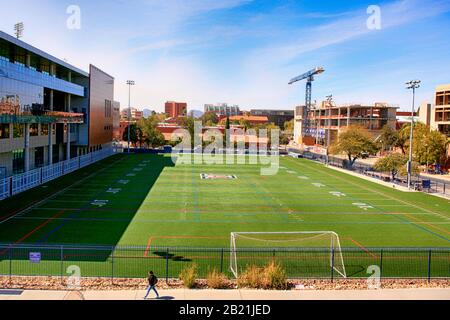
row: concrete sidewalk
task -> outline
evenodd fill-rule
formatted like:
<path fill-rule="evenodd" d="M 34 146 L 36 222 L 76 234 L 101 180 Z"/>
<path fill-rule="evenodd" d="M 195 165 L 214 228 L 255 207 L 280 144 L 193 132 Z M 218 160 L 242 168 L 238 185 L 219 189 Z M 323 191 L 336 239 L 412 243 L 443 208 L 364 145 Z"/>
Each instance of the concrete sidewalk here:
<path fill-rule="evenodd" d="M 282 291 L 240 290 L 191 290 L 185 289 L 159 290 L 160 295 L 162 300 L 271 300 L 450 300 L 450 288 L 424 288 L 420 289 L 393 289 L 371 290 L 330 290 L 316 291 L 304 290 Z M 55 291 L 34 291 L 0 290 L 0 300 L 143 300 L 146 291 L 140 290 L 116 291 L 87 291 L 81 292 Z M 152 293 L 149 300 L 153 300 L 154 294 Z"/>

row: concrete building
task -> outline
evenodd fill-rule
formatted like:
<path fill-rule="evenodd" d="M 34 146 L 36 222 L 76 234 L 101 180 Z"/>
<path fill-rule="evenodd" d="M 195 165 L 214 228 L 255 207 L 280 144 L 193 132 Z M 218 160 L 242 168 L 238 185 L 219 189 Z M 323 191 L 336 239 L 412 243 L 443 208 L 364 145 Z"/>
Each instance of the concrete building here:
<path fill-rule="evenodd" d="M 446 135 L 450 138 L 450 84 L 437 86 L 434 95 L 434 102 L 435 103 L 431 104 L 427 102 L 421 104 L 418 112 L 420 121 L 428 125 L 433 130 L 437 130 Z"/>
<path fill-rule="evenodd" d="M 169 101 L 165 103 L 165 111 L 166 115 L 170 118 L 175 118 L 182 117 L 187 115 L 187 103 L 181 102 L 179 102 Z"/>
<path fill-rule="evenodd" d="M 396 128 L 396 112 L 398 107 L 390 105 L 386 103 L 377 103 L 365 106 L 353 104 L 337 106 L 328 104 L 327 102 L 322 102 L 320 106 L 312 110 L 309 115 L 311 127 L 306 137 L 302 137 L 303 127 L 303 106 L 297 107 L 295 113 L 294 138 L 295 143 L 300 144 L 312 145 L 316 144 L 324 146 L 330 145 L 337 139 L 339 134 L 348 127 L 352 125 L 362 126 L 372 132 L 374 136 L 378 134 L 382 128 L 386 125 Z"/>
<path fill-rule="evenodd" d="M 120 131 L 120 120 L 121 116 L 120 111 L 120 102 L 114 101 L 112 106 L 113 108 L 113 140 L 119 141 L 121 140 Z"/>
<path fill-rule="evenodd" d="M 138 121 L 143 118 L 144 114 L 143 111 L 141 111 L 135 108 L 126 108 L 124 109 L 122 109 L 120 116 L 121 120 L 124 121 Z M 131 119 L 129 119 L 129 117 L 131 114 Z"/>
<path fill-rule="evenodd" d="M 4 175 L 8 176 L 98 150 L 111 145 L 113 128 L 112 105 L 114 98 L 114 78 L 90 64 L 88 73 L 5 33 L 0 31 L 0 168 Z"/>
<path fill-rule="evenodd" d="M 229 105 L 226 103 L 215 104 L 205 104 L 204 108 L 204 112 L 215 112 L 219 117 L 222 116 L 236 116 L 241 115 L 241 112 L 239 106 L 235 105 Z"/>
<path fill-rule="evenodd" d="M 278 126 L 282 130 L 284 130 L 284 127 L 285 123 L 294 119 L 294 113 L 296 113 L 292 110 L 264 110 L 260 109 L 256 110 L 254 109 L 249 112 L 253 116 L 263 116 L 267 117 L 269 122 L 274 124 Z"/>

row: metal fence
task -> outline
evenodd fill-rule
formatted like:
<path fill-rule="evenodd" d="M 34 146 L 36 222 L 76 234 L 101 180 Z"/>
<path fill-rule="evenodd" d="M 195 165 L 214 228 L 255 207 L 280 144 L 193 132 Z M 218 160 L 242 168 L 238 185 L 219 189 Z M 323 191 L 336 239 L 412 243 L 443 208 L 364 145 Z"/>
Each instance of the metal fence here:
<path fill-rule="evenodd" d="M 162 279 L 178 278 L 181 270 L 194 263 L 198 266 L 198 278 L 206 278 L 208 272 L 214 270 L 222 272 L 229 277 L 234 277 L 229 269 L 231 253 L 230 248 L 170 247 L 154 247 L 150 249 L 143 247 L 99 246 L 46 246 L 0 245 L 0 276 L 55 276 L 63 278 L 71 275 L 74 269 L 78 269 L 81 277 L 123 278 L 144 278 L 151 269 Z M 356 248 L 341 248 L 347 278 L 366 278 L 373 273 L 368 273 L 368 267 L 375 266 L 379 268 L 380 278 L 450 279 L 450 248 L 370 248 L 366 251 Z M 286 271 L 287 277 L 291 279 L 335 279 L 342 278 L 334 268 L 340 260 L 331 258 L 340 256 L 326 248 L 247 248 L 238 250 L 237 266 L 240 271 L 250 265 L 263 266 L 274 260 L 280 263 Z"/>
<path fill-rule="evenodd" d="M 358 163 L 354 163 L 350 168 L 348 164 L 348 160 L 336 157 L 323 155 L 310 152 L 311 151 L 303 151 L 296 149 L 289 149 L 290 155 L 294 157 L 300 156 L 303 158 L 319 162 L 358 173 L 387 182 L 393 183 L 402 186 L 407 187 L 407 178 L 399 175 L 393 181 L 390 175 L 380 172 L 375 171 L 373 167 L 369 165 Z M 422 191 L 428 193 L 435 193 L 450 196 L 450 183 L 431 178 L 424 178 L 418 175 L 412 177 L 412 184 L 417 191 Z M 430 180 L 429 186 L 424 186 L 423 181 L 426 180 Z"/>
<path fill-rule="evenodd" d="M 119 151 L 119 149 L 109 148 L 94 152 L 54 164 L 32 170 L 27 172 L 2 179 L 0 179 L 0 200 L 2 200 L 38 186 L 77 170 L 88 165 L 106 158 Z"/>

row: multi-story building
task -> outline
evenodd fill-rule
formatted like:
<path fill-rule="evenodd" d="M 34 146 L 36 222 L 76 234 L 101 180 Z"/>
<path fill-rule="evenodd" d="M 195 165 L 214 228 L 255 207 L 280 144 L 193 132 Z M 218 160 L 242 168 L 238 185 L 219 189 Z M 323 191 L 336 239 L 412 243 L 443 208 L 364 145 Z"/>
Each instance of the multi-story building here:
<path fill-rule="evenodd" d="M 113 139 L 117 141 L 119 141 L 121 140 L 120 133 L 120 116 L 121 118 L 120 111 L 120 102 L 114 101 L 112 106 L 113 108 Z"/>
<path fill-rule="evenodd" d="M 310 111 L 309 117 L 310 123 L 310 128 L 305 137 L 302 137 L 303 127 L 303 106 L 297 107 L 295 114 L 294 139 L 297 144 L 302 144 L 311 145 L 316 144 L 325 146 L 329 146 L 337 139 L 339 134 L 349 126 L 356 125 L 366 128 L 375 135 L 379 134 L 382 128 L 386 125 L 396 128 L 396 111 L 399 107 L 383 103 L 377 103 L 365 106 L 361 105 L 353 104 L 337 106 L 324 102 L 320 106 Z"/>
<path fill-rule="evenodd" d="M 182 117 L 187 115 L 187 103 L 181 102 L 179 102 L 169 101 L 165 103 L 165 111 L 166 115 L 170 118 L 175 118 Z"/>
<path fill-rule="evenodd" d="M 292 110 L 251 110 L 250 113 L 253 116 L 265 116 L 267 117 L 269 122 L 273 123 L 279 127 L 284 131 L 284 127 L 285 123 L 294 119 L 294 111 Z"/>
<path fill-rule="evenodd" d="M 141 111 L 135 108 L 125 108 L 124 110 L 123 108 L 120 114 L 120 117 L 122 121 L 138 121 L 142 119 L 144 115 L 143 111 Z M 129 119 L 130 115 L 132 117 Z"/>
<path fill-rule="evenodd" d="M 434 95 L 434 104 L 432 104 L 425 102 L 421 104 L 418 112 L 420 121 L 424 123 L 429 126 L 433 130 L 437 130 L 446 135 L 450 138 L 450 84 L 437 86 Z"/>
<path fill-rule="evenodd" d="M 111 144 L 113 127 L 112 114 L 112 103 L 114 96 L 114 78 L 92 65 L 88 73 L 5 33 L 0 31 L 0 167 L 3 174 L 8 176 L 42 166 L 69 159 L 76 156 L 99 150 Z"/>
<path fill-rule="evenodd" d="M 217 105 L 211 104 L 205 104 L 204 108 L 204 112 L 214 112 L 219 116 L 236 116 L 241 115 L 241 112 L 239 106 L 235 105 L 229 105 L 226 103 L 223 103 L 219 104 L 215 104 Z"/>

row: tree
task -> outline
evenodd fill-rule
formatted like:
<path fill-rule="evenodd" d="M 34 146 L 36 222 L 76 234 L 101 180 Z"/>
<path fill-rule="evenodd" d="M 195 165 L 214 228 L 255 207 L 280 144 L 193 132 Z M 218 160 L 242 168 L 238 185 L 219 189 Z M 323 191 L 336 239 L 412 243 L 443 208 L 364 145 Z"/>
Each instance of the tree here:
<path fill-rule="evenodd" d="M 284 130 L 285 134 L 289 135 L 293 135 L 294 133 L 294 124 L 295 126 L 294 122 L 295 120 L 293 119 L 290 121 L 285 122 L 284 126 Z"/>
<path fill-rule="evenodd" d="M 163 135 L 157 128 L 160 118 L 158 115 L 151 115 L 146 119 L 142 119 L 138 124 L 141 130 L 142 134 L 142 139 L 148 146 L 153 148 L 163 146 L 165 143 L 165 139 Z"/>
<path fill-rule="evenodd" d="M 201 118 L 203 125 L 208 126 L 213 126 L 218 124 L 219 120 L 219 119 L 216 113 L 212 111 L 207 111 L 209 112 L 204 113 Z"/>
<path fill-rule="evenodd" d="M 137 124 L 135 123 L 131 123 L 133 124 L 129 124 L 130 132 L 130 142 L 136 147 L 138 141 L 141 133 L 141 131 Z M 125 130 L 122 137 L 124 141 L 128 141 L 128 125 L 125 129 Z"/>
<path fill-rule="evenodd" d="M 388 172 L 391 174 L 392 180 L 395 180 L 395 178 L 401 169 L 406 166 L 406 165 L 408 161 L 408 157 L 405 155 L 398 153 L 393 153 L 383 158 L 378 159 L 373 168 L 377 171 L 384 172 Z"/>
<path fill-rule="evenodd" d="M 391 149 L 396 146 L 398 141 L 399 141 L 399 133 L 390 126 L 389 125 L 385 125 L 382 129 L 379 141 L 381 145 L 384 150 Z"/>
<path fill-rule="evenodd" d="M 350 126 L 343 132 L 339 136 L 338 142 L 334 144 L 330 150 L 331 154 L 339 154 L 343 153 L 347 155 L 349 161 L 348 166 L 352 167 L 356 160 L 360 158 L 365 154 L 374 154 L 378 152 L 379 148 L 377 144 L 372 137 L 369 131 L 363 127 L 357 126 Z"/>

